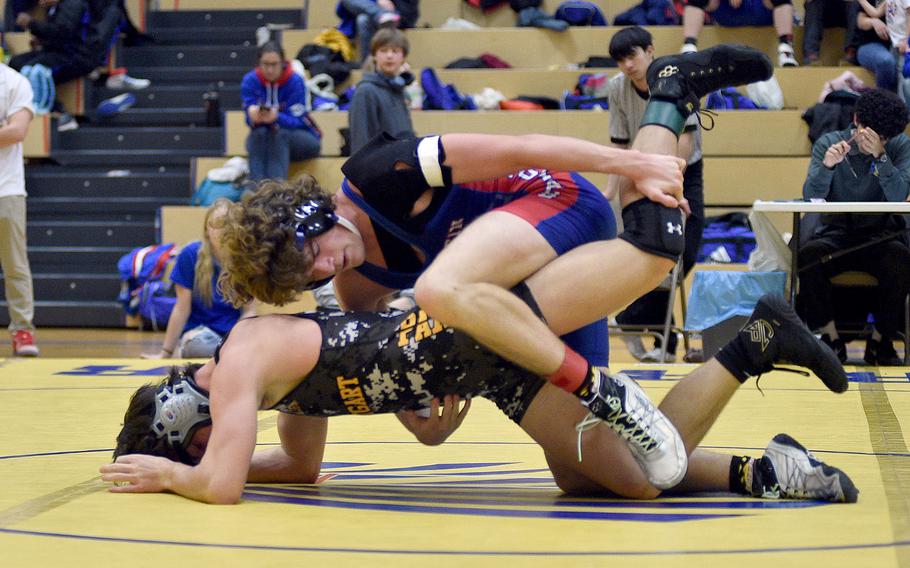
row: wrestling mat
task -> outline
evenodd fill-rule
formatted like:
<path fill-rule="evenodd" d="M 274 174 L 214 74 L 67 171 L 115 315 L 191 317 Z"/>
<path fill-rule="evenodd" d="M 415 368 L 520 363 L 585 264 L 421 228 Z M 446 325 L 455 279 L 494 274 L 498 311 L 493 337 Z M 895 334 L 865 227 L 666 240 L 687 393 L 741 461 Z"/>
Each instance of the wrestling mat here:
<path fill-rule="evenodd" d="M 357 562 L 369 566 L 502 566 L 506 565 L 613 566 L 910 566 L 910 460 L 904 432 L 910 425 L 910 372 L 904 368 L 851 368 L 851 389 L 840 397 L 827 392 L 817 380 L 777 371 L 762 377 L 759 391 L 752 380 L 740 389 L 703 445 L 720 451 L 758 456 L 774 434 L 787 431 L 821 458 L 847 471 L 861 491 L 857 505 L 757 500 L 728 495 L 678 497 L 649 502 L 560 497 L 538 447 L 489 402 L 476 400 L 463 427 L 442 447 L 425 447 L 414 441 L 393 416 L 332 418 L 322 477 L 317 485 L 285 486 L 248 485 L 241 505 L 207 506 L 172 495 L 110 494 L 96 469 L 107 460 L 132 390 L 163 375 L 161 362 L 137 360 L 0 360 L 0 566 L 350 566 Z M 691 366 L 618 365 L 638 379 L 652 397 L 659 400 Z M 275 413 L 260 413 L 260 446 L 277 443 Z"/>

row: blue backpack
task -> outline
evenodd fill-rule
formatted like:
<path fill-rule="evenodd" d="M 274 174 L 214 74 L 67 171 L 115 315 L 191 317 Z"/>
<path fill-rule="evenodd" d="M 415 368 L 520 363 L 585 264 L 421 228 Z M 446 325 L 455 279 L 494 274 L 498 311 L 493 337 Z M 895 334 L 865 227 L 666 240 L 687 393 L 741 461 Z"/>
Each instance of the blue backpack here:
<path fill-rule="evenodd" d="M 563 1 L 557 8 L 554 15 L 555 18 L 565 21 L 572 26 L 607 26 L 606 18 L 601 9 L 597 4 L 587 1 Z"/>
<path fill-rule="evenodd" d="M 118 271 L 122 282 L 121 289 L 118 299 L 128 315 L 136 315 L 139 311 L 139 296 L 141 287 L 150 281 L 158 281 L 162 279 L 170 262 L 176 258 L 177 248 L 175 244 L 162 244 L 143 247 L 138 247 L 121 257 L 118 262 Z"/>
<path fill-rule="evenodd" d="M 765 107 L 759 105 L 747 96 L 741 94 L 735 88 L 730 87 L 715 91 L 709 94 L 706 100 L 705 108 L 716 110 L 751 110 L 764 109 Z"/>
<path fill-rule="evenodd" d="M 747 215 L 741 213 L 732 213 L 707 219 L 696 262 L 723 263 L 746 263 L 751 253 L 756 247 L 755 235 L 748 223 Z"/>
<path fill-rule="evenodd" d="M 41 64 L 23 66 L 20 72 L 24 77 L 28 79 L 33 91 L 33 103 L 36 114 L 41 115 L 49 113 L 53 106 L 56 95 L 55 86 L 51 69 Z"/>
<path fill-rule="evenodd" d="M 190 205 L 203 206 L 211 206 L 218 198 L 225 198 L 235 202 L 239 200 L 243 192 L 242 188 L 237 186 L 232 182 L 219 182 L 206 178 L 194 192 L 190 200 Z"/>
<path fill-rule="evenodd" d="M 423 110 L 476 110 L 476 106 L 471 96 L 465 96 L 458 92 L 454 85 L 442 83 L 432 68 L 426 68 L 421 71 L 420 82 L 424 93 Z"/>
<path fill-rule="evenodd" d="M 150 329 L 156 331 L 165 330 L 172 312 L 176 304 L 176 293 L 171 282 L 163 280 L 153 280 L 143 284 L 138 290 L 137 299 L 137 307 L 141 323 L 140 329 Z"/>

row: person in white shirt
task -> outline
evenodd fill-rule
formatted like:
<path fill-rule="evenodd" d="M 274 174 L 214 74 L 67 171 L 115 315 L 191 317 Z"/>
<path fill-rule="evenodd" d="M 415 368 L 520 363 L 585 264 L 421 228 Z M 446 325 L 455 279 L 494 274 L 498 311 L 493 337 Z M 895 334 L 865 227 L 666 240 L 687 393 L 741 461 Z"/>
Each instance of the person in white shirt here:
<path fill-rule="evenodd" d="M 37 356 L 39 352 L 34 340 L 34 327 L 33 322 L 34 304 L 31 272 L 27 255 L 26 226 L 26 198 L 22 144 L 33 116 L 33 92 L 28 80 L 5 64 L 0 64 L 0 266 L 4 276 L 6 297 L 10 320 L 9 329 L 12 336 L 13 353 L 18 356 Z"/>

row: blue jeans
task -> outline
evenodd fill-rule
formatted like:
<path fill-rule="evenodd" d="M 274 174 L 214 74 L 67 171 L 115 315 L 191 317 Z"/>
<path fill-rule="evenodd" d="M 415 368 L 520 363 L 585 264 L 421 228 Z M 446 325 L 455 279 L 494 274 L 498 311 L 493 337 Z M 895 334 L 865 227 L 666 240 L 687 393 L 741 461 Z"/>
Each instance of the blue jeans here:
<path fill-rule="evenodd" d="M 249 158 L 250 178 L 256 182 L 266 179 L 287 179 L 290 161 L 297 161 L 318 156 L 320 152 L 320 140 L 306 130 L 281 128 L 275 129 L 260 126 L 252 129 L 246 141 L 246 146 Z"/>
<path fill-rule="evenodd" d="M 897 87 L 897 63 L 889 48 L 878 42 L 862 44 L 857 51 L 857 59 L 861 66 L 874 73 L 876 80 L 876 86 L 894 92 Z"/>
<path fill-rule="evenodd" d="M 356 15 L 355 23 L 358 42 L 359 55 L 362 62 L 370 53 L 370 45 L 372 38 L 378 28 L 376 21 L 379 16 L 386 11 L 378 6 L 374 0 L 341 0 L 341 4 L 350 12 Z"/>

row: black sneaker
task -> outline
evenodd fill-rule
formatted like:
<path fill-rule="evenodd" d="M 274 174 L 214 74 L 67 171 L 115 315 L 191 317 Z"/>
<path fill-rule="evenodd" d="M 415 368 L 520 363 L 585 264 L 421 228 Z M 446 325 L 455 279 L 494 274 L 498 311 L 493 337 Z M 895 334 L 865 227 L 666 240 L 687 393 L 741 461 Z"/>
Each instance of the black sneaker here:
<path fill-rule="evenodd" d="M 681 482 L 687 470 L 687 453 L 682 439 L 675 427 L 648 397 L 635 381 L 622 373 L 608 374 L 596 368 L 592 368 L 592 386 L 590 391 L 580 394 L 581 402 L 592 412 L 577 425 L 579 456 L 581 461 L 581 437 L 583 432 L 601 423 L 605 424 L 619 435 L 626 443 L 651 484 L 658 489 L 669 489 Z"/>
<path fill-rule="evenodd" d="M 845 341 L 839 337 L 836 339 L 832 340 L 828 334 L 822 334 L 820 340 L 834 352 L 841 363 L 846 363 L 847 359 L 847 351 Z"/>
<path fill-rule="evenodd" d="M 781 295 L 767 294 L 759 300 L 749 321 L 739 332 L 747 346 L 754 371 L 761 373 L 771 371 L 776 363 L 789 363 L 805 367 L 814 372 L 831 391 L 838 393 L 846 391 L 848 387 L 848 380 L 842 365 L 833 351 L 812 334 L 790 305 Z"/>
<path fill-rule="evenodd" d="M 853 503 L 857 501 L 859 491 L 846 473 L 839 469 L 817 460 L 808 450 L 787 434 L 777 434 L 769 444 L 763 457 L 753 464 L 752 496 L 761 498 L 774 499 L 780 498 L 824 500 L 834 502 Z"/>
<path fill-rule="evenodd" d="M 882 340 L 878 341 L 871 339 L 867 340 L 864 356 L 864 360 L 870 365 L 877 366 L 903 366 L 903 359 L 899 357 L 895 349 L 891 340 L 883 336 Z"/>
<path fill-rule="evenodd" d="M 671 55 L 654 59 L 647 71 L 647 80 L 651 97 L 674 102 L 685 117 L 699 109 L 699 100 L 710 92 L 723 88 L 767 80 L 772 76 L 773 68 L 772 61 L 763 52 L 751 47 L 732 44 L 724 44 L 693 53 Z"/>

